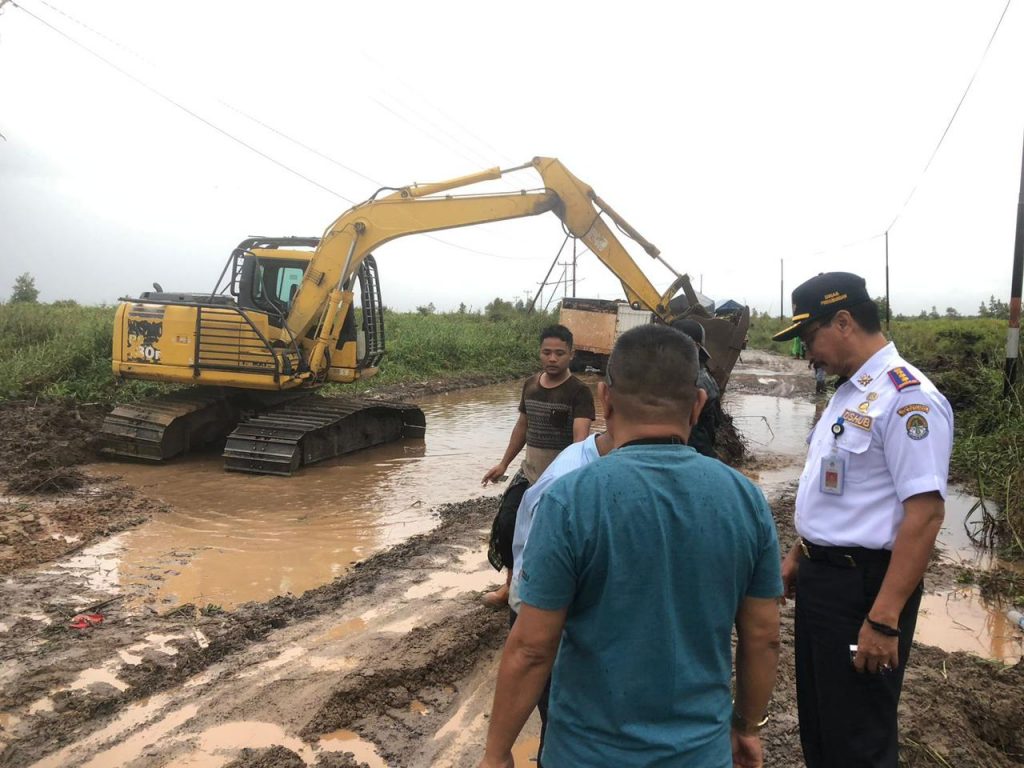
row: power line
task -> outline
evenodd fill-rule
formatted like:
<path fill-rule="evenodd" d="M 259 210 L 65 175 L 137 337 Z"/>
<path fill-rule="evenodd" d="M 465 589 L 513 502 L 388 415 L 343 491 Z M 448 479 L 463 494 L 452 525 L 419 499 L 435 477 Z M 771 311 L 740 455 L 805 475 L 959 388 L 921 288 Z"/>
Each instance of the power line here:
<path fill-rule="evenodd" d="M 218 97 L 213 96 L 217 103 L 265 129 L 317 156 L 379 187 L 385 186 L 383 182 L 373 178 L 310 146 L 239 108 Z M 162 68 L 159 65 L 138 52 L 74 16 L 44 0 L 34 0 L 73 23 L 151 67 L 158 70 Z"/>
<path fill-rule="evenodd" d="M 515 164 L 515 160 L 504 154 L 425 97 L 419 90 L 413 87 L 392 70 L 388 70 L 387 74 L 410 92 L 422 99 L 440 115 L 448 120 L 494 155 L 502 158 L 504 162 L 510 165 Z M 379 71 L 384 71 L 385 67 L 364 51 L 363 56 Z"/>
<path fill-rule="evenodd" d="M 60 35 L 72 43 L 163 100 L 224 136 L 284 170 L 330 194 L 355 206 L 355 201 L 294 169 L 234 135 L 180 103 L 121 67 L 53 25 L 20 5 L 13 0 L 8 0 L 10 4 L 38 22 Z"/>
<path fill-rule="evenodd" d="M 243 146 L 263 158 L 322 190 L 353 205 L 357 205 L 356 201 L 308 177 L 239 138 L 148 84 L 58 28 L 11 0 L 0 0 L 0 7 L 7 2 L 120 73 L 197 120 Z M 385 184 L 357 170 L 294 138 L 217 97 L 218 103 L 317 156 L 369 181 L 380 188 Z M 153 67 L 158 66 L 133 50 L 60 9 L 42 0 L 38 2 L 113 45 Z M 474 254 L 497 259 L 515 261 L 540 260 L 536 258 L 509 257 L 460 245 L 431 234 L 423 235 L 441 244 Z"/>
<path fill-rule="evenodd" d="M 1011 0 L 1007 0 L 1002 12 L 980 59 L 963 93 L 936 146 L 900 210 L 886 229 L 886 231 L 890 231 L 906 209 L 915 193 L 921 181 L 929 169 L 952 126 L 976 78 L 986 58 L 1010 5 Z"/>

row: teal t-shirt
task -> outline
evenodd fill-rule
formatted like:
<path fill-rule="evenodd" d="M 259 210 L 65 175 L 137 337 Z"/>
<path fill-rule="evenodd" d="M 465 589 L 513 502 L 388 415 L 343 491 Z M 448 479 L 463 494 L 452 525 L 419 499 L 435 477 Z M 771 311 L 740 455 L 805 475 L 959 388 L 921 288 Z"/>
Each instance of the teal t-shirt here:
<path fill-rule="evenodd" d="M 522 564 L 520 591 L 523 602 L 546 611 L 568 607 L 567 619 L 554 669 L 543 761 L 550 768 L 699 766 L 709 768 L 732 766 L 729 723 L 731 710 L 731 629 L 743 597 L 775 598 L 782 593 L 778 539 L 770 511 L 761 491 L 740 473 L 681 444 L 628 445 L 554 482 L 539 504 Z"/>

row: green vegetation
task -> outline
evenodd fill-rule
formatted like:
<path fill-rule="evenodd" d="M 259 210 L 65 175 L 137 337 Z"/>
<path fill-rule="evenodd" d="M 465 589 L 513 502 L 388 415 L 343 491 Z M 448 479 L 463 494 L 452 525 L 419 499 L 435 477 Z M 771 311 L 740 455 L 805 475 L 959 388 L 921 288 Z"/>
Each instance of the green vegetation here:
<path fill-rule="evenodd" d="M 109 307 L 83 307 L 65 301 L 50 305 L 22 302 L 0 305 L 0 400 L 23 398 L 57 399 L 70 397 L 83 402 L 111 402 L 115 399 L 133 399 L 145 393 L 158 391 L 154 386 L 137 383 L 116 390 L 110 364 L 114 310 Z"/>
<path fill-rule="evenodd" d="M 37 303 L 39 291 L 35 286 L 35 279 L 27 272 L 19 276 L 16 280 L 14 284 L 10 299 L 10 303 Z"/>
<path fill-rule="evenodd" d="M 387 311 L 385 315 L 385 328 L 388 352 L 379 374 L 372 379 L 356 384 L 357 390 L 382 384 L 401 383 L 433 378 L 458 378 L 481 374 L 514 377 L 537 370 L 538 334 L 542 328 L 558 321 L 556 315 L 542 313 L 511 312 L 500 317 L 466 313 L 452 313 L 448 314 L 398 313 Z"/>
<path fill-rule="evenodd" d="M 0 306 L 0 400 L 31 398 L 53 399 L 73 398 L 81 402 L 111 403 L 129 401 L 161 391 L 169 387 L 141 382 L 114 382 L 110 365 L 114 311 L 113 307 L 83 307 L 65 301 L 52 304 L 12 303 Z M 513 311 L 499 315 L 460 313 L 444 314 L 398 313 L 386 311 L 385 319 L 388 353 L 379 376 L 357 385 L 356 389 L 433 378 L 456 378 L 483 374 L 514 377 L 536 369 L 537 335 L 542 327 L 556 321 L 554 315 Z"/>
<path fill-rule="evenodd" d="M 966 484 L 978 495 L 996 504 L 977 509 L 973 517 L 975 538 L 979 543 L 996 544 L 1007 556 L 1024 558 L 1024 391 L 1024 370 L 1019 371 L 1017 386 L 1008 399 L 1002 397 L 1005 350 L 1006 320 L 997 318 L 1004 308 L 992 299 L 988 316 L 973 318 L 899 318 L 892 321 L 890 335 L 903 355 L 928 374 L 949 400 L 955 412 L 956 428 L 951 473 L 955 480 Z M 771 343 L 771 335 L 789 324 L 763 314 L 752 319 L 748 346 L 789 354 L 789 343 Z"/>

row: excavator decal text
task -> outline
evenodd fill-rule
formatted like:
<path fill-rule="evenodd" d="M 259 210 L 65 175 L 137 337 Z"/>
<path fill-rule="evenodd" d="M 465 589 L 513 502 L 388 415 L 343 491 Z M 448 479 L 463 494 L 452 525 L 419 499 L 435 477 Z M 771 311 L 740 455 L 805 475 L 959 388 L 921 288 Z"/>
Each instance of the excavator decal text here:
<path fill-rule="evenodd" d="M 129 319 L 127 331 L 127 345 L 129 352 L 129 357 L 141 362 L 158 363 L 162 354 L 156 345 L 162 335 L 163 323 L 144 320 L 133 320 Z"/>

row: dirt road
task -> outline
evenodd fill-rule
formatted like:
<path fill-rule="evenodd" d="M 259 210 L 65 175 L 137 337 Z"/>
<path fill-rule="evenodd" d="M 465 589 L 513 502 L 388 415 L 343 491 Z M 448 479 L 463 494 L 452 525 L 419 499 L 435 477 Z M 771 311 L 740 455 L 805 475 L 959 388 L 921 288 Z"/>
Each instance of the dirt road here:
<path fill-rule="evenodd" d="M 493 497 L 473 499 L 436 510 L 437 527 L 366 558 L 338 579 L 298 596 L 283 596 L 225 611 L 214 605 L 187 605 L 156 611 L 120 588 L 116 565 L 96 566 L 103 558 L 77 562 L 81 549 L 53 560 L 60 552 L 90 542 L 102 548 L 111 532 L 163 509 L 125 486 L 74 481 L 54 495 L 8 495 L 0 504 L 3 531 L 11 531 L 0 552 L 7 573 L 0 627 L 0 766 L 62 766 L 155 768 L 159 766 L 474 766 L 479 758 L 507 616 L 482 608 L 478 595 L 498 578 L 486 562 L 485 541 L 494 507 Z M 911 660 L 902 707 L 903 756 L 907 765 L 1024 766 L 1024 662 L 1011 667 L 918 645 Z M 792 673 L 792 608 L 784 611 L 782 672 L 764 737 L 769 766 L 800 766 Z M 813 381 L 799 362 L 748 353 L 731 391 L 806 401 Z M 40 438 L 37 454 L 61 436 L 59 411 L 34 421 L 28 405 L 0 412 L 0 426 L 17 423 Z M 791 541 L 792 485 L 784 481 L 767 484 L 783 541 Z M 756 447 L 744 470 L 764 481 L 777 478 L 784 461 Z M 929 589 L 950 588 L 957 575 L 952 567 L 936 561 L 929 575 Z M 536 735 L 534 722 L 521 740 L 516 764 L 528 765 Z M 1 444 L 10 466 L 23 452 L 12 441 Z M 96 614 L 82 629 L 71 629 L 71 619 L 81 613 Z M 36 470 L 49 477 L 57 469 L 36 455 Z M 83 429 L 66 440 L 83 442 L 89 416 L 82 416 Z M 61 517 L 60 508 L 79 510 Z"/>

